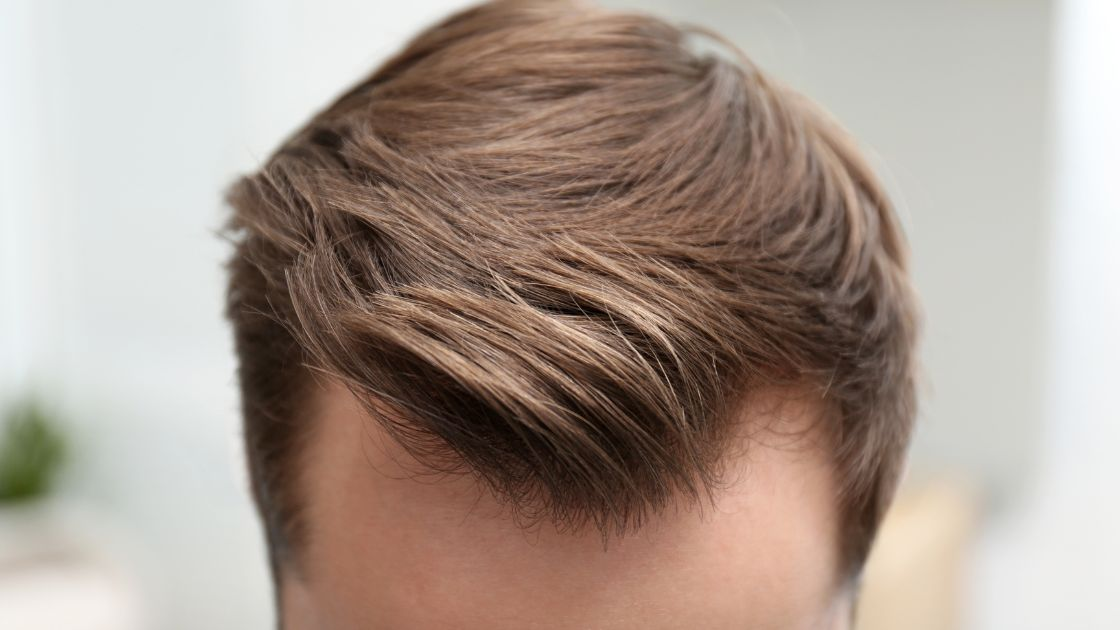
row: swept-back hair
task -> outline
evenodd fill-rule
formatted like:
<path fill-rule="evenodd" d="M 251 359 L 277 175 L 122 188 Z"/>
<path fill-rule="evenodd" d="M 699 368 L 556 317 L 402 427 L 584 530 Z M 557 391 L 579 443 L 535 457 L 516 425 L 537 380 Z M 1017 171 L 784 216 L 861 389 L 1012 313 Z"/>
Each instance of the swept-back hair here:
<path fill-rule="evenodd" d="M 678 497 L 696 499 L 716 486 L 736 406 L 764 385 L 797 385 L 824 401 L 843 518 L 842 547 L 847 568 L 859 568 L 897 479 L 913 422 L 916 309 L 906 271 L 906 248 L 889 201 L 850 139 L 823 112 L 749 63 L 694 51 L 692 31 L 643 15 L 616 13 L 569 2 L 516 2 L 481 4 L 432 27 L 286 140 L 258 171 L 238 181 L 227 196 L 233 208 L 228 314 L 234 326 L 252 483 L 276 560 L 301 540 L 298 456 L 312 424 L 306 405 L 316 371 L 347 385 L 393 437 L 432 467 L 468 469 L 523 517 L 614 532 L 637 526 Z"/>

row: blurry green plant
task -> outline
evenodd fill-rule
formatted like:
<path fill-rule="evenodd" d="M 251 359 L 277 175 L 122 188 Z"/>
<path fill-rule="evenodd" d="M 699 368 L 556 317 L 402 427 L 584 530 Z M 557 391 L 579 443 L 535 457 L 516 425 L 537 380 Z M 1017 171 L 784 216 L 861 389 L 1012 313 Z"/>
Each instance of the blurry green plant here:
<path fill-rule="evenodd" d="M 12 405 L 5 413 L 0 435 L 0 503 L 25 501 L 41 497 L 47 494 L 64 461 L 65 455 L 65 441 L 53 418 L 32 398 Z"/>

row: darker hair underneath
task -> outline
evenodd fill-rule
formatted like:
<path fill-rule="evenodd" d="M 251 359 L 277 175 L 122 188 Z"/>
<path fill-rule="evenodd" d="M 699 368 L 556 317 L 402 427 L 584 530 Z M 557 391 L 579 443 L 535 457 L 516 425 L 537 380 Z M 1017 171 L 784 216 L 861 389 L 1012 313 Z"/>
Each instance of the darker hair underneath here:
<path fill-rule="evenodd" d="M 848 570 L 858 571 L 895 486 L 915 415 L 914 364 L 916 309 L 906 270 L 906 248 L 889 201 L 847 135 L 806 99 L 768 78 L 747 61 L 693 51 L 693 29 L 563 1 L 489 2 L 433 26 L 290 137 L 257 172 L 239 180 L 227 195 L 233 210 L 228 315 L 235 331 L 248 456 L 255 499 L 266 524 L 274 565 L 282 562 L 303 536 L 295 480 L 313 375 L 323 372 L 348 386 L 392 436 L 433 468 L 470 470 L 521 516 L 570 527 L 597 526 L 605 535 L 638 526 L 677 497 L 696 499 L 716 487 L 735 404 L 762 384 L 807 384 L 835 410 L 827 419 L 841 495 L 843 556 Z"/>

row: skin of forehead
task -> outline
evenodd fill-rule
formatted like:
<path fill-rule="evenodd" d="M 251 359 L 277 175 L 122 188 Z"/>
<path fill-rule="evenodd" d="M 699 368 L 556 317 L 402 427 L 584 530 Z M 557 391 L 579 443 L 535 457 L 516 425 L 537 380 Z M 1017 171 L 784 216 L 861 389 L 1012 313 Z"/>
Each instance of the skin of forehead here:
<path fill-rule="evenodd" d="M 727 481 L 713 504 L 669 509 L 634 533 L 604 542 L 599 531 L 563 532 L 546 523 L 527 529 L 510 518 L 508 508 L 484 490 L 471 475 L 423 475 L 424 468 L 383 432 L 346 388 L 325 382 L 314 396 L 312 419 L 316 424 L 305 453 L 300 483 L 309 535 L 301 554 L 301 572 L 282 577 L 281 604 L 285 630 L 426 629 L 672 629 L 688 627 L 717 629 L 830 630 L 846 627 L 848 602 L 837 581 L 837 516 L 833 479 L 826 452 L 811 424 L 824 412 L 809 396 L 790 397 L 783 392 L 757 392 L 736 421 L 743 429 L 741 443 L 729 452 Z"/>

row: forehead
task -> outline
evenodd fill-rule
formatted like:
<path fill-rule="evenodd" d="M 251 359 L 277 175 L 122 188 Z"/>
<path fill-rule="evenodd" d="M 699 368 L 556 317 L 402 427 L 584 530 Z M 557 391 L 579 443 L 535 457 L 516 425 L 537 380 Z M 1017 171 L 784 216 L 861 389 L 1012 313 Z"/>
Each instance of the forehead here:
<path fill-rule="evenodd" d="M 301 484 L 308 537 L 301 555 L 301 572 L 285 577 L 285 611 L 325 630 L 361 628 L 425 629 L 432 628 L 568 628 L 645 629 L 689 627 L 780 630 L 833 628 L 843 603 L 838 595 L 835 493 L 827 454 L 809 427 L 822 411 L 808 402 L 762 393 L 742 411 L 743 441 L 729 454 L 727 484 L 716 492 L 714 504 L 680 506 L 659 515 L 637 531 L 605 542 L 599 531 L 561 532 L 545 522 L 527 528 L 469 475 L 431 475 L 381 430 L 346 389 L 329 385 L 316 394 L 313 435 L 305 453 Z"/>

